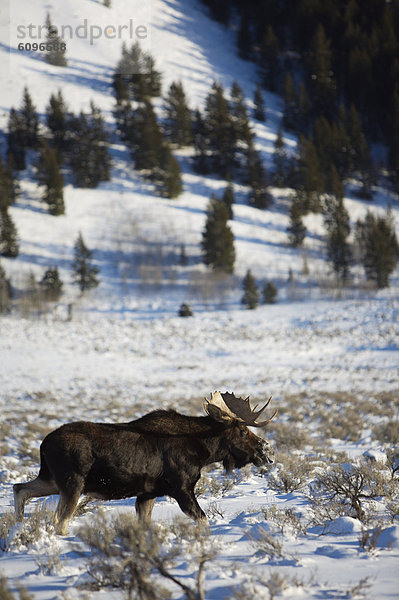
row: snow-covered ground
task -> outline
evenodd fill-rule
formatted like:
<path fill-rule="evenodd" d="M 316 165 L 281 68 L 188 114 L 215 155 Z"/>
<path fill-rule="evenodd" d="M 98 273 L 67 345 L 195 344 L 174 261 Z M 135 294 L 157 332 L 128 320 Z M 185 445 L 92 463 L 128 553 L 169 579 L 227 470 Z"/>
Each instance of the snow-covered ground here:
<path fill-rule="evenodd" d="M 76 189 L 68 182 L 65 189 L 66 215 L 58 218 L 45 213 L 30 168 L 21 176 L 21 195 L 10 210 L 20 236 L 19 258 L 0 260 L 14 286 L 22 289 L 30 272 L 41 278 L 47 266 L 58 266 L 65 292 L 56 308 L 36 318 L 22 318 L 18 312 L 0 318 L 0 519 L 12 510 L 12 483 L 30 478 L 37 470 L 37 450 L 45 432 L 69 420 L 128 420 L 159 406 L 173 406 L 188 414 L 201 414 L 203 397 L 218 388 L 261 400 L 272 394 L 280 415 L 269 425 L 269 438 L 278 439 L 278 425 L 285 424 L 310 436 L 309 443 L 298 450 L 298 458 L 329 460 L 334 453 L 344 452 L 354 461 L 368 450 L 384 458 L 388 446 L 372 435 L 375 424 L 398 420 L 399 370 L 399 330 L 398 273 L 393 274 L 390 288 L 378 293 L 360 288 L 361 272 L 355 268 L 353 286 L 340 292 L 333 288 L 325 259 L 322 218 L 307 216 L 308 236 L 304 253 L 289 248 L 286 233 L 289 190 L 273 190 L 274 202 L 271 210 L 259 211 L 246 205 L 244 189 L 237 184 L 233 222 L 237 258 L 234 284 L 207 277 L 200 258 L 200 242 L 210 193 L 222 193 L 226 182 L 192 173 L 186 149 L 177 153 L 183 172 L 184 193 L 176 200 L 160 199 L 132 168 L 127 151 L 115 136 L 112 144 L 113 178 L 95 190 Z M 147 27 L 148 36 L 140 42 L 152 52 L 163 75 L 163 91 L 173 81 L 181 78 L 192 108 L 201 105 L 214 79 L 229 88 L 235 79 L 241 85 L 250 105 L 256 83 L 256 67 L 237 58 L 233 34 L 209 19 L 200 2 L 171 0 L 113 0 L 111 9 L 91 0 L 49 1 L 23 0 L 10 4 L 10 21 L 2 14 L 0 127 L 5 130 L 10 106 L 18 107 L 26 84 L 42 118 L 50 95 L 60 88 L 71 111 L 87 110 L 92 99 L 101 109 L 109 126 L 113 127 L 111 77 L 124 40 L 130 45 L 129 29 L 121 29 L 121 38 L 111 39 L 104 32 L 128 24 Z M 382 529 L 373 551 L 364 551 L 359 542 L 363 524 L 350 516 L 336 518 L 324 528 L 309 525 L 311 474 L 303 487 L 288 494 L 271 488 L 268 475 L 249 468 L 238 483 L 222 495 L 210 490 L 199 501 L 210 514 L 211 539 L 219 551 L 205 569 L 206 600 L 219 600 L 233 595 L 243 583 L 249 598 L 272 598 L 268 585 L 277 572 L 286 582 L 274 593 L 285 598 L 370 598 L 384 600 L 398 598 L 399 524 L 387 521 L 384 498 L 375 501 Z M 38 599 L 96 597 L 98 593 L 78 590 L 88 566 L 76 532 L 91 514 L 73 519 L 67 538 L 44 533 L 30 548 L 16 543 L 0 554 L 0 574 L 6 575 L 13 590 L 21 584 Z M 67 69 L 48 66 L 39 54 L 17 51 L 21 33 L 43 24 L 48 10 L 55 25 L 71 25 L 74 35 L 67 39 Z M 308 420 L 315 402 L 335 410 L 344 396 L 348 405 L 363 416 L 359 435 L 321 439 Z M 81 231 L 100 269 L 101 286 L 81 298 L 72 283 L 71 268 L 74 242 Z M 249 267 L 260 282 L 272 280 L 279 286 L 278 303 L 249 311 L 240 307 L 240 281 Z M 269 167 L 282 107 L 278 97 L 265 92 L 268 117 L 266 124 L 253 123 L 258 147 Z M 353 223 L 370 208 L 379 212 L 392 203 L 395 222 L 399 224 L 398 200 L 381 187 L 370 204 L 349 196 L 345 200 Z M 273 506 L 277 510 L 293 509 L 307 532 L 280 531 L 273 519 L 264 517 Z M 259 555 L 253 544 L 265 530 L 284 545 L 280 556 Z M 180 512 L 177 505 L 163 498 L 155 504 L 154 520 L 165 523 Z M 106 503 L 106 514 L 133 510 L 134 500 Z M 195 569 L 189 560 L 176 566 L 176 572 L 191 582 Z M 177 256 L 184 243 L 189 265 L 180 268 L 167 258 Z M 184 300 L 193 306 L 194 318 L 178 318 L 177 309 Z M 97 40 L 75 34 L 86 21 L 88 32 L 103 32 Z M 60 554 L 60 562 L 46 568 L 44 564 Z M 152 271 L 154 253 L 163 259 Z M 222 481 L 219 470 L 208 478 Z M 117 592 L 106 591 L 106 597 L 120 597 Z M 157 100 L 157 111 L 162 114 L 162 100 Z M 68 321 L 68 305 L 72 305 L 72 319 Z M 288 148 L 295 142 L 287 135 Z M 287 282 L 290 268 L 294 279 Z"/>

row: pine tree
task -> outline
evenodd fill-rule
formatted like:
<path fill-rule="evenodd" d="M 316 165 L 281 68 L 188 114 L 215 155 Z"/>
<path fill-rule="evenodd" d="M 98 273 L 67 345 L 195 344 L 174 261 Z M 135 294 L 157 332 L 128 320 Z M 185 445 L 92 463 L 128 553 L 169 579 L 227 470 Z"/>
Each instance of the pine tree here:
<path fill-rule="evenodd" d="M 236 81 L 234 81 L 231 88 L 231 94 L 230 113 L 233 119 L 235 130 L 235 136 L 237 141 L 243 142 L 248 146 L 252 146 L 254 135 L 250 127 L 247 109 L 244 96 L 242 89 Z"/>
<path fill-rule="evenodd" d="M 22 105 L 21 103 L 20 113 L 22 117 L 25 137 L 25 146 L 28 148 L 36 149 L 39 142 L 38 132 L 39 126 L 39 118 L 35 107 L 33 103 L 27 87 L 25 87 L 23 92 Z"/>
<path fill-rule="evenodd" d="M 234 203 L 234 191 L 233 186 L 231 181 L 229 180 L 223 194 L 222 199 L 222 200 L 226 207 L 228 212 L 228 216 L 229 220 L 233 219 L 233 212 L 232 208 Z"/>
<path fill-rule="evenodd" d="M 279 127 L 274 145 L 273 162 L 274 167 L 273 172 L 273 184 L 278 187 L 284 187 L 287 185 L 288 165 L 288 159 L 282 134 L 281 130 Z"/>
<path fill-rule="evenodd" d="M 374 170 L 369 147 L 364 133 L 359 115 L 355 107 L 352 104 L 348 118 L 349 122 L 348 126 L 350 145 L 350 150 L 352 161 L 354 171 L 359 174 L 362 186 L 360 194 L 362 198 L 369 199 L 372 197 L 372 185 L 374 182 Z"/>
<path fill-rule="evenodd" d="M 54 66 L 63 67 L 67 67 L 67 61 L 65 55 L 66 49 L 66 45 L 64 41 L 58 34 L 57 29 L 52 23 L 49 13 L 47 13 L 46 21 L 45 25 L 47 29 L 46 47 L 45 60 L 50 64 Z"/>
<path fill-rule="evenodd" d="M 202 235 L 202 247 L 204 263 L 216 270 L 228 273 L 233 273 L 235 260 L 234 237 L 231 228 L 227 225 L 228 217 L 228 211 L 224 203 L 220 200 L 212 197 L 208 205 L 206 222 L 204 231 Z"/>
<path fill-rule="evenodd" d="M 252 147 L 247 153 L 247 170 L 248 182 L 251 189 L 249 193 L 249 203 L 256 208 L 263 209 L 268 208 L 272 201 L 271 195 L 269 194 L 267 176 L 259 152 Z"/>
<path fill-rule="evenodd" d="M 260 297 L 259 289 L 253 276 L 250 269 L 248 269 L 243 281 L 243 290 L 244 292 L 241 301 L 242 304 L 249 309 L 254 309 L 258 306 Z"/>
<path fill-rule="evenodd" d="M 8 312 L 10 307 L 11 299 L 11 285 L 9 280 L 7 279 L 5 271 L 3 267 L 0 262 L 0 314 Z"/>
<path fill-rule="evenodd" d="M 279 54 L 278 41 L 272 26 L 268 25 L 265 33 L 261 41 L 259 53 L 259 67 L 262 84 L 271 91 L 276 91 L 278 87 L 280 72 L 281 71 Z"/>
<path fill-rule="evenodd" d="M 276 302 L 278 291 L 275 285 L 271 282 L 268 282 L 264 285 L 263 290 L 263 303 L 266 304 L 272 304 Z"/>
<path fill-rule="evenodd" d="M 334 271 L 339 279 L 344 282 L 347 280 L 351 261 L 351 251 L 347 241 L 350 231 L 349 215 L 344 206 L 343 197 L 332 195 L 328 195 L 325 201 L 326 205 L 325 222 L 327 233 L 327 255 L 333 266 Z"/>
<path fill-rule="evenodd" d="M 183 189 L 180 168 L 178 161 L 173 155 L 169 145 L 164 141 L 161 147 L 159 167 L 161 169 L 157 180 L 160 187 L 160 192 L 162 196 L 173 199 L 179 196 Z"/>
<path fill-rule="evenodd" d="M 6 209 L 14 203 L 17 197 L 18 191 L 18 185 L 11 168 L 10 164 L 4 164 L 0 156 L 0 210 Z"/>
<path fill-rule="evenodd" d="M 286 72 L 285 76 L 283 94 L 284 107 L 283 110 L 283 122 L 284 128 L 290 131 L 295 131 L 298 127 L 298 101 L 297 92 L 294 80 L 290 72 Z"/>
<path fill-rule="evenodd" d="M 175 143 L 180 147 L 192 144 L 192 120 L 191 111 L 188 106 L 186 96 L 181 82 L 173 82 L 170 86 L 165 101 L 165 107 L 166 117 L 164 127 L 165 133 L 171 142 Z"/>
<path fill-rule="evenodd" d="M 40 155 L 38 165 L 38 177 L 39 183 L 45 186 L 45 190 L 42 198 L 48 205 L 50 214 L 56 216 L 65 214 L 65 208 L 63 194 L 63 188 L 64 184 L 63 177 L 60 171 L 58 163 L 56 150 L 50 147 L 44 140 L 40 150 Z"/>
<path fill-rule="evenodd" d="M 193 123 L 193 141 L 195 154 L 194 157 L 194 167 L 197 172 L 201 174 L 208 174 L 210 170 L 210 158 L 208 150 L 209 146 L 209 140 L 205 120 L 198 109 L 194 112 Z"/>
<path fill-rule="evenodd" d="M 82 293 L 91 288 L 98 286 L 100 282 L 97 276 L 99 272 L 99 269 L 91 264 L 93 253 L 86 246 L 81 233 L 80 233 L 75 243 L 74 250 L 74 255 L 73 270 L 75 282 L 79 287 Z"/>
<path fill-rule="evenodd" d="M 68 125 L 69 118 L 67 109 L 61 90 L 58 90 L 57 95 L 53 94 L 50 96 L 49 103 L 46 109 L 46 123 L 51 132 L 51 141 L 57 151 L 59 156 L 62 156 L 67 150 L 67 140 L 69 124 Z"/>
<path fill-rule="evenodd" d="M 299 151 L 298 168 L 299 186 L 300 194 L 302 198 L 304 213 L 309 212 L 319 212 L 321 208 L 321 195 L 325 190 L 325 181 L 321 170 L 319 157 L 314 144 L 311 139 L 307 139 L 301 135 L 299 142 Z"/>
<path fill-rule="evenodd" d="M 315 114 L 319 115 L 323 115 L 330 119 L 335 115 L 336 108 L 337 86 L 332 67 L 332 57 L 331 42 L 327 37 L 323 26 L 319 24 L 310 45 L 310 50 L 308 58 L 308 75 L 310 91 Z"/>
<path fill-rule="evenodd" d="M 135 164 L 136 169 L 146 171 L 152 172 L 154 178 L 159 162 L 159 153 L 163 143 L 162 133 L 158 123 L 154 109 L 149 99 L 146 99 L 143 103 L 138 106 L 137 110 L 132 113 L 128 129 L 128 143 L 130 147 Z"/>
<path fill-rule="evenodd" d="M 62 289 L 63 283 L 60 278 L 57 266 L 52 268 L 48 268 L 44 274 L 42 279 L 39 283 L 44 295 L 45 300 L 50 301 L 55 301 L 59 299 L 62 293 Z"/>
<path fill-rule="evenodd" d="M 160 96 L 161 92 L 161 73 L 155 69 L 155 62 L 153 57 L 147 52 L 143 51 L 138 42 L 131 46 L 129 51 L 124 43 L 122 47 L 122 56 L 117 65 L 113 81 L 113 85 L 117 98 L 118 103 L 127 99 L 140 102 L 155 96 Z"/>
<path fill-rule="evenodd" d="M 71 148 L 68 154 L 68 161 L 73 173 L 76 185 L 80 187 L 95 188 L 102 181 L 106 181 L 110 179 L 111 160 L 109 152 L 109 137 L 105 127 L 103 118 L 100 111 L 92 101 L 91 106 L 91 112 L 87 114 L 81 112 L 79 116 L 69 120 L 71 132 Z"/>
<path fill-rule="evenodd" d="M 235 125 L 230 110 L 229 104 L 224 95 L 223 89 L 221 85 L 215 82 L 212 86 L 212 88 L 206 99 L 205 114 L 205 124 L 211 155 L 211 166 L 213 171 L 224 177 L 229 177 L 232 173 L 236 164 L 237 136 Z"/>
<path fill-rule="evenodd" d="M 7 146 L 7 158 L 16 170 L 24 170 L 26 167 L 26 140 L 24 124 L 22 115 L 13 108 L 11 108 L 8 123 Z"/>
<path fill-rule="evenodd" d="M 289 217 L 289 224 L 287 228 L 287 231 L 289 235 L 289 242 L 291 246 L 295 248 L 301 246 L 302 246 L 304 240 L 307 232 L 305 225 L 303 223 L 303 211 L 301 199 L 296 195 L 292 200 Z"/>
<path fill-rule="evenodd" d="M 11 258 L 17 257 L 19 252 L 19 248 L 17 230 L 15 225 L 7 209 L 2 209 L 0 212 L 0 255 Z"/>
<path fill-rule="evenodd" d="M 364 221 L 358 220 L 356 228 L 356 236 L 360 249 L 362 262 L 364 267 L 367 280 L 371 281 L 380 289 L 385 287 L 389 287 L 389 279 L 391 274 L 395 268 L 399 257 L 399 243 L 396 234 L 390 209 L 385 216 L 376 216 L 368 210 Z"/>
<path fill-rule="evenodd" d="M 253 103 L 254 101 L 254 118 L 261 122 L 266 122 L 266 114 L 264 100 L 261 87 L 259 83 L 255 89 Z"/>

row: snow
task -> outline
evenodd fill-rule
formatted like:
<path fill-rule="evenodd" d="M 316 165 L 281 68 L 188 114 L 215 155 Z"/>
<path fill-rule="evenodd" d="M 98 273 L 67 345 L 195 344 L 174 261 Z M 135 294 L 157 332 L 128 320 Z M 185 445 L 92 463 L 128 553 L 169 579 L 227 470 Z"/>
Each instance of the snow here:
<path fill-rule="evenodd" d="M 58 306 L 37 318 L 23 318 L 17 313 L 0 317 L 0 424 L 6 450 L 0 453 L 0 512 L 2 520 L 12 509 L 12 483 L 32 478 L 37 471 L 37 458 L 29 459 L 28 449 L 35 458 L 43 433 L 69 420 L 127 420 L 159 406 L 173 406 L 188 414 L 201 414 L 203 398 L 218 388 L 259 400 L 273 395 L 273 407 L 283 407 L 275 422 L 289 422 L 306 429 L 304 419 L 291 420 L 285 401 L 293 396 L 306 406 L 315 398 L 335 404 L 343 393 L 383 410 L 382 394 L 397 395 L 399 388 L 398 356 L 399 334 L 398 272 L 393 274 L 390 288 L 377 293 L 357 286 L 363 273 L 355 267 L 353 286 L 339 293 L 332 288 L 324 253 L 322 218 L 310 214 L 305 222 L 310 232 L 303 255 L 287 246 L 287 211 L 291 190 L 273 189 L 274 204 L 269 211 L 258 211 L 245 204 L 245 187 L 236 184 L 233 227 L 237 256 L 234 286 L 208 278 L 200 259 L 200 241 L 210 193 L 221 194 L 226 183 L 214 177 L 204 177 L 191 172 L 187 148 L 176 153 L 183 171 L 184 192 L 176 201 L 154 197 L 153 188 L 134 173 L 124 145 L 112 138 L 113 178 L 95 190 L 77 189 L 68 181 L 65 190 L 66 215 L 55 218 L 45 213 L 30 167 L 21 179 L 21 194 L 11 211 L 20 236 L 20 257 L 0 261 L 16 287 L 23 288 L 31 271 L 40 279 L 48 266 L 58 266 L 66 290 Z M 0 127 L 5 130 L 10 106 L 18 107 L 26 84 L 42 118 L 50 95 L 60 89 L 72 111 L 88 110 L 91 99 L 100 107 L 110 128 L 114 101 L 110 88 L 112 71 L 119 58 L 122 39 L 67 38 L 67 69 L 48 66 L 37 53 L 18 52 L 17 26 L 42 25 L 48 11 L 55 25 L 99 27 L 122 26 L 131 20 L 148 28 L 148 37 L 140 42 L 156 57 L 156 66 L 163 74 L 163 90 L 180 78 L 193 108 L 202 104 L 213 80 L 218 80 L 227 88 L 237 79 L 250 103 L 257 80 L 255 66 L 236 57 L 234 33 L 211 21 L 198 1 L 158 0 L 113 0 L 111 9 L 90 0 L 21 0 L 10 4 L 10 23 L 2 16 Z M 286 494 L 269 489 L 267 476 L 251 468 L 224 496 L 207 492 L 199 501 L 210 516 L 211 538 L 218 548 L 218 556 L 205 567 L 206 600 L 222 600 L 242 585 L 256 597 L 269 598 L 265 583 L 276 570 L 286 581 L 283 598 L 339 598 L 362 597 L 351 592 L 360 581 L 369 578 L 369 597 L 384 600 L 398 598 L 398 519 L 378 532 L 374 552 L 361 549 L 362 523 L 350 516 L 337 517 L 322 527 L 308 527 L 306 535 L 287 529 L 279 531 L 274 521 L 265 520 L 265 508 L 289 509 L 308 518 L 310 507 L 307 488 Z M 88 569 L 76 531 L 93 513 L 72 519 L 68 536 L 60 538 L 44 530 L 34 547 L 15 546 L 0 555 L 0 572 L 6 575 L 14 591 L 20 583 L 39 600 L 83 597 L 78 587 Z M 337 438 L 324 440 L 324 452 L 345 452 L 354 460 L 364 455 L 374 462 L 385 463 L 387 447 L 371 437 L 371 426 L 387 417 L 371 412 L 357 442 Z M 73 245 L 80 231 L 100 268 L 101 286 L 81 298 L 71 281 Z M 260 282 L 271 280 L 279 285 L 278 303 L 249 311 L 240 306 L 240 281 L 249 267 Z M 281 113 L 281 101 L 273 94 L 265 93 L 268 121 L 254 124 L 257 145 L 268 167 L 271 163 L 273 145 Z M 396 225 L 399 221 L 397 197 L 378 187 L 373 203 L 363 202 L 349 194 L 345 201 L 353 223 L 369 209 L 381 211 L 392 203 Z M 281 556 L 258 555 L 252 539 L 268 533 L 282 543 Z M 163 498 L 154 505 L 154 521 L 168 522 L 181 513 L 176 503 Z M 151 279 L 146 270 L 154 249 L 166 258 L 160 273 Z M 185 244 L 189 266 L 172 269 L 166 260 Z M 107 514 L 133 510 L 134 500 L 103 503 Z M 176 312 L 184 300 L 194 308 L 194 318 L 180 319 Z M 59 555 L 61 563 L 47 569 L 44 562 Z M 188 563 L 179 568 L 189 578 L 194 570 Z M 218 470 L 208 476 L 217 481 L 222 477 Z M 121 598 L 118 592 L 106 592 L 106 597 Z M 311 275 L 302 273 L 305 259 Z M 385 511 L 383 500 L 377 502 L 379 512 Z M 156 100 L 157 110 L 162 115 L 162 101 Z M 287 146 L 294 148 L 294 141 L 287 135 Z M 297 450 L 311 459 L 312 451 Z M 10 533 L 15 540 L 21 525 Z M 287 283 L 290 268 L 295 281 Z M 88 598 L 98 597 L 96 592 L 86 592 Z M 28 507 L 30 517 L 37 502 Z"/>

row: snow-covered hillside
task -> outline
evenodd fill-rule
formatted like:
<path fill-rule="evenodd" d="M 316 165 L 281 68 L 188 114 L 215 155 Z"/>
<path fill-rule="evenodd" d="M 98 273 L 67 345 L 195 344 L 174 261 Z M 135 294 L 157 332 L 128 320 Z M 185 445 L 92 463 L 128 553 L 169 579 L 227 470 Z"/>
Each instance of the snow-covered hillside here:
<path fill-rule="evenodd" d="M 324 529 L 310 524 L 310 493 L 317 468 L 348 452 L 345 460 L 355 462 L 365 451 L 385 459 L 390 443 L 375 434 L 376 428 L 390 422 L 397 425 L 399 385 L 399 279 L 397 269 L 391 279 L 391 287 L 379 292 L 362 288 L 363 271 L 355 267 L 353 284 L 346 290 L 336 290 L 325 256 L 324 229 L 321 217 L 308 215 L 306 223 L 309 232 L 303 253 L 289 247 L 286 233 L 290 190 L 272 189 L 273 206 L 262 212 L 246 204 L 244 187 L 236 184 L 233 229 L 237 258 L 233 283 L 208 276 L 202 262 L 200 245 L 209 195 L 223 193 L 225 181 L 191 172 L 188 149 L 175 152 L 183 172 L 183 193 L 175 201 L 157 197 L 149 184 L 134 172 L 128 150 L 114 134 L 111 149 L 113 160 L 112 179 L 91 190 L 65 185 L 66 214 L 55 218 L 46 213 L 30 166 L 20 177 L 21 194 L 10 210 L 21 240 L 19 257 L 0 261 L 15 287 L 22 290 L 31 271 L 40 279 L 48 266 L 58 266 L 65 292 L 56 307 L 38 318 L 23 319 L 18 312 L 0 317 L 0 519 L 6 524 L 6 513 L 12 510 L 12 483 L 30 478 L 37 469 L 39 444 L 45 432 L 68 420 L 127 420 L 158 406 L 172 406 L 190 414 L 201 414 L 202 398 L 215 389 L 229 390 L 261 400 L 272 394 L 280 415 L 270 426 L 269 438 L 281 441 L 283 431 L 300 432 L 307 441 L 290 453 L 318 464 L 306 483 L 288 494 L 270 487 L 267 474 L 249 469 L 235 487 L 220 495 L 209 489 L 200 501 L 210 514 L 211 539 L 218 548 L 217 557 L 207 566 L 205 580 L 206 600 L 230 598 L 243 584 L 250 598 L 272 598 L 272 582 L 276 570 L 285 582 L 274 590 L 284 598 L 369 598 L 392 600 L 398 597 L 399 524 L 395 518 L 388 524 L 387 501 L 378 497 L 372 504 L 376 515 L 369 528 L 382 526 L 375 547 L 367 551 L 358 541 L 367 526 L 351 516 L 336 517 Z M 139 41 L 156 59 L 165 91 L 171 82 L 181 79 L 192 109 L 202 104 L 214 79 L 227 89 L 237 80 L 250 104 L 257 81 L 256 66 L 237 57 L 233 32 L 210 20 L 203 5 L 197 0 L 113 0 L 110 9 L 97 0 L 21 0 L 10 4 L 10 14 L 1 14 L 0 72 L 1 76 L 0 129 L 5 132 L 10 108 L 19 106 L 26 85 L 42 119 L 50 96 L 60 88 L 67 104 L 72 111 L 88 110 L 91 99 L 101 108 L 110 130 L 114 130 L 112 72 L 120 56 L 122 42 L 133 43 L 130 32 L 144 26 L 148 35 Z M 6 575 L 13 590 L 21 584 L 39 600 L 83 598 L 79 585 L 88 569 L 76 533 L 89 514 L 73 520 L 68 538 L 45 533 L 30 547 L 18 543 L 19 526 L 5 536 L 11 547 L 3 553 L 6 527 L 0 524 L 0 574 Z M 38 53 L 18 51 L 18 42 L 28 42 L 27 31 L 36 35 L 48 12 L 56 26 L 69 26 L 73 37 L 66 35 L 68 68 L 49 66 Z M 101 286 L 82 297 L 72 283 L 71 266 L 74 242 L 80 231 L 100 270 Z M 277 304 L 250 311 L 241 308 L 241 280 L 249 267 L 260 282 L 273 280 L 280 290 Z M 281 116 L 281 99 L 265 91 L 267 123 L 252 123 L 258 148 L 267 167 L 271 166 L 273 146 Z M 398 200 L 383 187 L 376 189 L 373 202 L 366 203 L 349 194 L 344 201 L 353 223 L 370 208 L 382 212 L 390 203 L 399 230 Z M 265 517 L 268 509 L 293 510 L 302 521 L 302 532 L 276 529 L 276 523 Z M 262 530 L 271 533 L 285 545 L 281 555 L 258 554 L 252 544 Z M 179 512 L 177 505 L 164 498 L 155 504 L 155 520 L 166 522 Z M 316 427 L 317 408 L 332 413 L 325 438 Z M 357 432 L 339 431 L 346 413 L 360 415 Z M 106 504 L 107 514 L 133 509 L 134 500 Z M 189 559 L 175 568 L 191 584 L 195 568 Z M 180 319 L 176 311 L 185 300 L 194 308 L 194 318 Z M 182 244 L 186 250 L 189 265 L 175 267 Z M 60 553 L 61 563 L 45 568 L 45 561 Z M 295 139 L 285 136 L 287 148 L 295 148 Z M 162 268 L 152 262 L 154 256 L 162 257 Z M 156 100 L 156 109 L 162 116 L 162 99 Z M 106 592 L 106 597 L 121 597 L 120 592 Z M 84 592 L 88 598 L 97 598 L 96 592 Z M 208 475 L 221 482 L 220 472 Z M 0 149 L 6 150 L 3 134 Z"/>

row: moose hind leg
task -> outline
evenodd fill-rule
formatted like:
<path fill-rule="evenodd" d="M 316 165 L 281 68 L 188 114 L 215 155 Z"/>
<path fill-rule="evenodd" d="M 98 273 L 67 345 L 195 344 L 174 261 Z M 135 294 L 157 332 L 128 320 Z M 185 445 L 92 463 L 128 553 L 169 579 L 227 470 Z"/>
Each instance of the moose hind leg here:
<path fill-rule="evenodd" d="M 20 522 L 24 516 L 24 510 L 26 502 L 33 498 L 47 496 L 58 493 L 58 489 L 56 483 L 52 480 L 47 480 L 37 477 L 36 479 L 25 483 L 17 483 L 13 485 L 14 501 L 14 506 L 16 517 Z"/>
<path fill-rule="evenodd" d="M 137 515 L 140 520 L 150 521 L 152 512 L 156 499 L 157 498 L 148 498 L 147 499 L 145 495 L 141 495 L 137 497 L 135 507 Z"/>
<path fill-rule="evenodd" d="M 81 493 L 81 489 L 77 488 L 71 492 L 69 491 L 61 491 L 59 500 L 55 514 L 55 525 L 56 533 L 60 535 L 67 535 L 68 525 L 77 507 Z"/>

